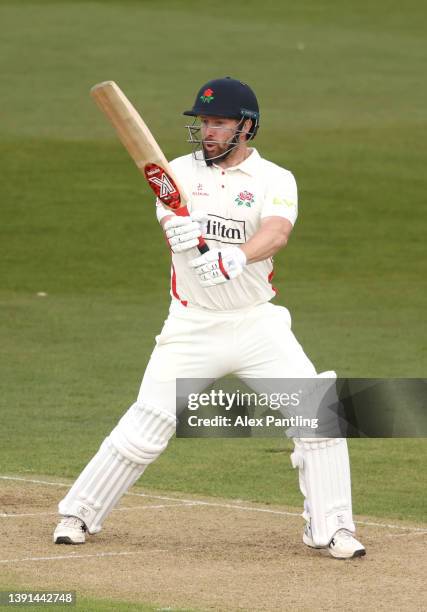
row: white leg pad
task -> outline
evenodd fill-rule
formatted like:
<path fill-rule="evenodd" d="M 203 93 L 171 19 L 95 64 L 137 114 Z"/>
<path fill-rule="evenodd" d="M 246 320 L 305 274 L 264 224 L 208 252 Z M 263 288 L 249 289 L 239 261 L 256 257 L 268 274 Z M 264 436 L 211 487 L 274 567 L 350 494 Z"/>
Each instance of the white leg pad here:
<path fill-rule="evenodd" d="M 338 529 L 346 529 L 355 533 L 355 528 L 352 517 L 352 511 L 350 469 L 347 442 L 345 438 L 320 438 L 316 439 L 308 438 L 294 438 L 295 449 L 291 457 L 293 468 L 299 468 L 299 482 L 301 491 L 305 498 L 303 518 L 310 523 L 313 541 L 318 546 L 327 546 Z"/>
<path fill-rule="evenodd" d="M 169 413 L 146 405 L 134 404 L 125 414 L 111 433 L 104 441 L 97 453 L 82 472 L 66 496 L 59 504 L 59 514 L 79 517 L 85 524 L 90 534 L 99 532 L 105 519 L 123 495 L 143 473 L 146 467 L 156 459 L 166 447 L 176 428 L 176 418 Z"/>

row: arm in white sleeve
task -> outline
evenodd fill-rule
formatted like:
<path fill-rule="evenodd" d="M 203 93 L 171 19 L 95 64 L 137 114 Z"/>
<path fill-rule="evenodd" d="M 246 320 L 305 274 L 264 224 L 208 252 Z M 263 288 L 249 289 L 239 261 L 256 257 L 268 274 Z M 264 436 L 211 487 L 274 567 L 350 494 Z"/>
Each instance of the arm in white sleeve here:
<path fill-rule="evenodd" d="M 294 226 L 298 215 L 298 197 L 296 181 L 292 173 L 281 168 L 278 168 L 277 175 L 267 191 L 263 208 L 261 212 L 261 218 L 278 216 L 286 219 Z"/>

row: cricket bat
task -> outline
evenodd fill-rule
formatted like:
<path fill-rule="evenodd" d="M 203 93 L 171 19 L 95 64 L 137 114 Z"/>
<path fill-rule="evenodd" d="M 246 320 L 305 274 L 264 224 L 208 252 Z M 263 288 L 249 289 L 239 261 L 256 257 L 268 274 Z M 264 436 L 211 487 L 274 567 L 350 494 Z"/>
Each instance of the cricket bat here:
<path fill-rule="evenodd" d="M 91 95 L 115 128 L 119 138 L 140 171 L 145 177 L 149 185 L 159 200 L 176 215 L 189 216 L 187 205 L 188 200 L 185 193 L 178 183 L 163 152 L 142 118 L 117 84 L 113 81 L 105 81 L 94 86 L 91 90 Z M 209 249 L 204 239 L 200 237 L 198 247 L 200 253 L 206 253 Z"/>

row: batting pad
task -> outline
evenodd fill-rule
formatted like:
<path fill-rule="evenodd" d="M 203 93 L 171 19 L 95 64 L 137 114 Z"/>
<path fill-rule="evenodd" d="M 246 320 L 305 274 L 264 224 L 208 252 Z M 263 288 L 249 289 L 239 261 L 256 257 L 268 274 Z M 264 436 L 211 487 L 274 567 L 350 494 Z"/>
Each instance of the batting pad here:
<path fill-rule="evenodd" d="M 327 546 L 338 529 L 345 528 L 354 533 L 355 528 L 352 518 L 351 486 L 349 458 L 346 438 L 332 438 L 304 439 L 294 438 L 295 449 L 291 457 L 293 468 L 299 468 L 299 482 L 301 491 L 305 497 L 303 517 L 310 523 L 314 544 L 318 546 Z"/>
<path fill-rule="evenodd" d="M 156 459 L 165 448 L 175 430 L 176 420 L 172 415 L 146 405 L 134 404 L 125 414 L 111 433 L 104 441 L 98 451 L 80 475 L 66 496 L 59 504 L 59 514 L 79 517 L 83 521 L 91 534 L 99 532 L 105 519 L 126 491 L 131 487 L 142 474 L 147 466 Z"/>
<path fill-rule="evenodd" d="M 143 404 L 134 403 L 128 410 L 111 433 L 110 438 L 115 448 L 130 461 L 140 464 L 148 465 L 156 459 L 166 447 L 176 428 L 176 417 L 170 413 L 158 408 Z"/>

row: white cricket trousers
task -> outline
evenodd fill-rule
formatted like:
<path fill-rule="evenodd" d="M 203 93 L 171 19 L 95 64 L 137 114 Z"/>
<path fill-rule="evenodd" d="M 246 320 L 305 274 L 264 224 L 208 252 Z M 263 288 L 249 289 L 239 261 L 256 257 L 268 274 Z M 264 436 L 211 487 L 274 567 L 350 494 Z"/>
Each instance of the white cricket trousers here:
<path fill-rule="evenodd" d="M 256 391 L 256 379 L 311 378 L 316 376 L 315 369 L 291 331 L 291 319 L 287 308 L 267 303 L 231 312 L 212 312 L 183 306 L 174 302 L 160 335 L 156 337 L 156 344 L 145 373 L 137 400 L 124 415 L 78 478 L 59 506 L 60 514 L 80 517 L 90 533 L 98 533 L 104 521 L 121 497 L 166 447 L 176 428 L 176 378 L 193 379 L 192 392 L 198 392 L 196 379 L 200 379 L 201 391 L 208 379 L 215 380 L 229 374 L 246 379 L 252 379 L 250 386 Z M 300 447 L 294 458 L 294 466 L 300 468 L 300 487 L 306 498 L 305 519 L 311 521 L 315 543 L 327 543 L 339 527 L 354 528 L 351 519 L 351 498 L 347 448 L 344 441 L 339 444 L 329 444 L 319 449 L 316 441 Z"/>
<path fill-rule="evenodd" d="M 316 370 L 291 331 L 291 319 L 289 311 L 285 307 L 268 303 L 232 311 L 208 311 L 197 308 L 183 306 L 178 302 L 173 302 L 160 335 L 156 337 L 156 346 L 152 354 L 140 388 L 137 403 L 151 405 L 175 415 L 176 378 L 207 379 L 218 379 L 228 374 L 243 378 L 310 378 L 316 375 Z"/>
<path fill-rule="evenodd" d="M 262 384 L 262 379 L 303 378 L 312 378 L 317 376 L 316 370 L 292 332 L 290 313 L 286 308 L 268 303 L 235 311 L 219 312 L 184 307 L 178 302 L 171 305 L 170 313 L 159 336 L 144 376 L 136 404 L 153 406 L 176 417 L 176 378 L 192 378 L 191 391 L 196 392 L 202 391 L 207 379 L 215 380 L 232 374 L 239 378 L 252 379 L 250 385 L 257 392 L 257 379 Z M 303 516 L 310 526 L 313 541 L 316 546 L 326 546 L 338 529 L 346 529 L 354 533 L 355 528 L 352 517 L 350 470 L 347 443 L 344 438 L 327 438 L 309 439 L 295 439 L 296 448 L 292 456 L 292 465 L 299 470 L 300 489 L 305 499 Z M 196 388 L 198 378 L 203 379 L 201 389 Z M 335 372 L 326 372 L 318 377 L 326 375 L 336 377 Z"/>

